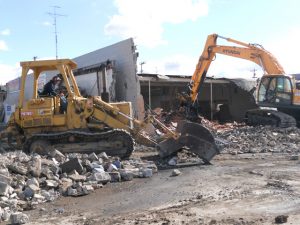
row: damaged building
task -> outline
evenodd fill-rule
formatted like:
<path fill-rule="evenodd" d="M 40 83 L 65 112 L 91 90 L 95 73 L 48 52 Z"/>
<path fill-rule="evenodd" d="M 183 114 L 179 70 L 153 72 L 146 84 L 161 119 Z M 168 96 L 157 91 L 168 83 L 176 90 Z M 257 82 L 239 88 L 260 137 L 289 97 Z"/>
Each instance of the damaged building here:
<path fill-rule="evenodd" d="M 254 94 L 256 83 L 255 81 L 250 81 L 243 79 L 227 79 L 223 78 L 215 79 L 207 77 L 198 94 L 198 112 L 203 116 L 209 119 L 215 119 L 222 122 L 233 121 L 241 122 L 244 118 L 246 111 L 257 107 L 255 100 Z M 162 108 L 166 111 L 169 111 L 178 109 L 179 103 L 177 96 L 181 93 L 186 91 L 188 83 L 190 82 L 191 76 L 148 74 L 138 74 L 141 88 L 141 93 L 144 98 L 145 106 L 153 109 L 156 108 Z"/>
<path fill-rule="evenodd" d="M 79 67 L 73 71 L 79 87 L 83 96 L 92 95 L 97 95 L 110 102 L 119 101 L 128 101 L 132 103 L 133 109 L 132 115 L 139 119 L 143 119 L 145 112 L 148 108 L 154 109 L 161 108 L 165 111 L 176 110 L 178 106 L 177 94 L 185 91 L 190 80 L 191 76 L 178 75 L 142 74 L 137 74 L 137 63 L 138 53 L 132 38 L 125 40 L 83 55 L 77 57 L 73 59 Z M 253 91 L 255 87 L 255 82 L 247 81 L 243 79 L 213 79 L 208 77 L 201 88 L 198 97 L 199 112 L 208 119 L 218 119 L 222 121 L 242 121 L 247 110 L 257 107 L 254 100 Z M 20 88 L 20 77 L 7 83 L 6 87 L 7 91 L 7 97 L 4 103 L 6 121 L 14 110 L 18 99 Z M 46 73 L 40 75 L 38 85 L 40 90 L 56 74 Z M 32 95 L 30 88 L 26 88 L 25 96 L 29 99 Z M 26 87 L 30 87 L 33 79 L 29 77 L 26 83 Z"/>

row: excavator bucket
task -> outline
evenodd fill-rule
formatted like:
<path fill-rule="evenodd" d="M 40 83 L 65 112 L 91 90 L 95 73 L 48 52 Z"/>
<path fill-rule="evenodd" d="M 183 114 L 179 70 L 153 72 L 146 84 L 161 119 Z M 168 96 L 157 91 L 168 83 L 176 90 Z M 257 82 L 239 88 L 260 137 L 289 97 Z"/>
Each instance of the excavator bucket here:
<path fill-rule="evenodd" d="M 209 130 L 208 130 L 200 124 L 186 121 L 179 121 L 176 131 L 180 134 L 180 137 L 176 139 L 174 138 L 170 138 L 163 141 L 158 144 L 158 147 L 161 157 L 165 157 L 171 155 L 176 152 L 183 148 L 185 148 L 199 156 L 205 163 L 209 163 L 209 162 L 215 155 L 219 153 L 219 150 L 212 135 Z"/>

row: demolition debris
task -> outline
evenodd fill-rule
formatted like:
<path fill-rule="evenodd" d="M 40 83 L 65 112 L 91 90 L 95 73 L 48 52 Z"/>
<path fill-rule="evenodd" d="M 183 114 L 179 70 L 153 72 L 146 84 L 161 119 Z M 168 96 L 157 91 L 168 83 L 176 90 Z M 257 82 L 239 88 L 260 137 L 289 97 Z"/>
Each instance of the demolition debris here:
<path fill-rule="evenodd" d="M 122 161 L 117 158 L 108 157 L 104 152 L 97 155 L 95 153 L 87 154 L 69 154 L 65 155 L 56 150 L 50 152 L 48 156 L 41 156 L 36 154 L 28 155 L 20 151 L 4 153 L 0 155 L 0 161 L 1 165 L 0 172 L 0 217 L 2 221 L 9 221 L 13 224 L 22 224 L 29 221 L 28 216 L 21 212 L 37 208 L 37 204 L 44 202 L 52 202 L 60 196 L 71 196 L 76 197 L 90 194 L 94 190 L 102 187 L 109 182 L 114 182 L 129 181 L 135 178 L 146 178 L 150 177 L 157 172 L 157 166 L 152 162 L 139 159 L 133 159 Z"/>

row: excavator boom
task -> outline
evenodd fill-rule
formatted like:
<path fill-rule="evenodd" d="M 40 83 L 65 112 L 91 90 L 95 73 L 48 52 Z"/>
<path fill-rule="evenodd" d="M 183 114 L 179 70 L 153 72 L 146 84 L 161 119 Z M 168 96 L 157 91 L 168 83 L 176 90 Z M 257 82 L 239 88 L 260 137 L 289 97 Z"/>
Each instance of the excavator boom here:
<path fill-rule="evenodd" d="M 216 34 L 208 35 L 204 49 L 200 57 L 190 83 L 190 92 L 189 90 L 191 101 L 193 102 L 196 100 L 198 91 L 204 80 L 211 63 L 214 60 L 217 53 L 229 56 L 247 60 L 251 61 L 262 67 L 266 74 L 285 74 L 284 70 L 276 58 L 269 52 L 264 49 L 261 45 L 255 44 L 249 44 L 229 38 L 224 37 Z M 242 46 L 243 47 L 235 46 L 217 45 L 218 38 L 224 39 L 229 42 Z"/>

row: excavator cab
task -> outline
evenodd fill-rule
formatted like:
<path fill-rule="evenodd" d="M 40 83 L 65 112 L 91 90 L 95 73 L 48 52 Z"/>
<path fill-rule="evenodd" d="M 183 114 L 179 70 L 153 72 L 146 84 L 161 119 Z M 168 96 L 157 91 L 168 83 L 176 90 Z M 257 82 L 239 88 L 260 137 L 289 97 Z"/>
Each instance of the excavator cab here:
<path fill-rule="evenodd" d="M 276 75 L 267 75 L 262 77 L 259 87 L 258 92 L 258 103 L 260 106 L 269 107 L 274 107 L 274 106 L 278 107 L 291 106 L 293 101 L 293 95 L 292 82 L 290 77 L 288 76 Z"/>

